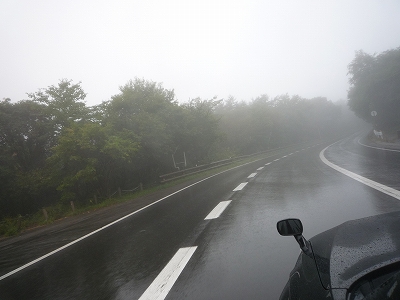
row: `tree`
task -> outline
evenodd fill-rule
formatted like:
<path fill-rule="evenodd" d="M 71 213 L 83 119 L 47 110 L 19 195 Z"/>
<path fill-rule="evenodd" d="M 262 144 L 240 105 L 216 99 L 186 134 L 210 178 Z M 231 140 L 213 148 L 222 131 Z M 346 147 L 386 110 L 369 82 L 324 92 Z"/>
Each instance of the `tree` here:
<path fill-rule="evenodd" d="M 243 101 L 238 102 L 232 95 L 225 100 L 217 105 L 215 112 L 219 120 L 219 127 L 221 132 L 223 147 L 227 153 L 226 158 L 235 155 L 240 155 L 246 153 L 252 153 L 252 146 L 250 142 L 251 136 L 251 117 L 249 105 L 248 103 Z"/>
<path fill-rule="evenodd" d="M 271 145 L 271 138 L 274 134 L 274 122 L 276 121 L 273 115 L 274 108 L 272 107 L 270 99 L 266 93 L 257 97 L 250 102 L 248 109 L 248 125 L 247 123 L 248 131 L 245 130 L 244 135 L 242 133 L 242 139 L 246 140 L 248 141 L 244 144 L 246 147 L 241 149 L 243 153 L 250 154 L 267 150 Z"/>
<path fill-rule="evenodd" d="M 40 191 L 44 191 L 38 172 L 45 164 L 46 159 L 50 156 L 51 147 L 50 142 L 53 127 L 44 105 L 30 101 L 21 101 L 17 103 L 11 103 L 9 99 L 4 99 L 0 104 L 0 179 L 2 187 L 0 194 L 0 201 L 2 208 L 0 214 L 6 214 L 25 213 L 44 202 L 49 197 L 40 197 Z"/>
<path fill-rule="evenodd" d="M 174 144 L 175 129 L 180 127 L 179 124 L 180 120 L 177 112 L 179 108 L 175 98 L 174 91 L 165 89 L 161 84 L 136 78 L 135 80 L 131 80 L 123 86 L 120 87 L 120 93 L 113 96 L 111 100 L 105 103 L 103 108 L 105 113 L 104 122 L 111 124 L 117 130 L 126 130 L 132 133 L 137 137 L 140 144 L 140 149 L 136 155 L 134 167 L 129 175 L 134 178 L 139 182 L 144 182 L 155 181 L 163 170 L 167 170 L 168 161 L 170 165 Z"/>
<path fill-rule="evenodd" d="M 111 189 L 116 189 L 123 184 L 123 178 L 124 170 L 132 167 L 132 162 L 138 149 L 138 144 L 132 134 L 126 130 L 118 131 L 114 130 L 111 126 L 105 126 L 95 123 L 88 122 L 82 125 L 74 125 L 64 130 L 60 137 L 53 154 L 48 161 L 49 179 L 60 192 L 62 201 L 75 200 L 84 200 L 96 194 L 104 197 L 109 196 Z"/>
<path fill-rule="evenodd" d="M 367 54 L 362 51 L 357 51 L 355 57 L 348 67 L 350 78 L 349 80 L 350 86 L 348 93 L 348 104 L 351 110 L 353 110 L 357 116 L 381 129 L 400 129 L 400 48 L 386 51 L 376 56 Z M 371 115 L 371 111 L 377 111 L 377 117 Z"/>
<path fill-rule="evenodd" d="M 203 164 L 211 161 L 215 155 L 213 151 L 222 137 L 219 130 L 219 120 L 214 111 L 217 106 L 223 100 L 217 100 L 215 96 L 212 100 L 203 100 L 199 98 L 192 99 L 187 103 L 183 104 L 182 107 L 184 112 L 182 122 L 181 121 L 183 131 L 180 132 L 181 139 L 180 146 L 186 153 L 189 159 L 189 162 L 193 165 Z"/>
<path fill-rule="evenodd" d="M 0 147 L 9 154 L 13 156 L 13 159 L 19 168 L 26 171 L 36 167 L 43 166 L 45 160 L 49 155 L 50 147 L 49 140 L 51 136 L 52 127 L 50 118 L 46 113 L 46 109 L 43 105 L 29 101 L 23 101 L 13 104 L 9 101 L 5 100 L 0 103 Z"/>
<path fill-rule="evenodd" d="M 27 95 L 32 100 L 25 100 L 12 104 L 9 99 L 4 99 L 0 104 L 0 158 L 1 162 L 0 177 L 2 188 L 0 193 L 1 215 L 12 215 L 29 213 L 45 205 L 56 202 L 59 196 L 55 188 L 54 182 L 47 177 L 46 161 L 53 155 L 53 147 L 57 146 L 58 138 L 64 129 L 79 122 L 83 123 L 86 115 L 86 108 L 83 101 L 86 95 L 79 84 L 74 84 L 69 80 L 64 79 L 56 86 L 52 86 Z"/>
<path fill-rule="evenodd" d="M 271 100 L 271 105 L 273 109 L 272 114 L 272 132 L 270 141 L 274 147 L 300 142 L 304 140 L 305 135 L 304 134 L 306 121 L 305 113 L 303 109 L 303 104 L 305 99 L 297 95 L 291 97 L 287 94 L 283 94 L 275 97 Z"/>
<path fill-rule="evenodd" d="M 172 155 L 179 161 L 183 161 L 183 152 L 185 152 L 189 167 L 231 157 L 235 155 L 251 154 L 271 148 L 326 136 L 333 133 L 340 122 L 340 112 L 337 106 L 323 97 L 305 99 L 298 96 L 281 95 L 271 99 L 265 93 L 249 102 L 238 102 L 232 95 L 225 101 L 214 98 L 207 100 L 196 98 L 179 105 L 175 99 L 174 91 L 166 89 L 161 84 L 141 79 L 132 80 L 120 87 L 120 92 L 108 101 L 93 107 L 86 107 L 84 100 L 86 95 L 79 83 L 75 84 L 70 80 L 63 79 L 57 85 L 29 94 L 30 100 L 13 103 L 7 98 L 0 102 L 0 217 L 29 213 L 47 205 L 72 200 L 83 203 L 94 196 L 107 197 L 119 187 L 130 189 L 141 183 L 148 184 L 157 181 L 159 175 L 174 170 Z M 353 91 L 361 102 L 353 102 L 357 105 L 367 99 L 383 112 L 383 102 L 394 108 L 399 95 L 398 78 L 398 52 L 390 51 L 374 58 L 360 52 L 360 60 L 351 65 Z M 384 86 L 363 93 L 379 92 L 381 103 L 374 103 L 372 98 L 360 97 L 359 90 L 370 86 L 365 83 Z"/>
<path fill-rule="evenodd" d="M 87 115 L 88 111 L 84 101 L 86 94 L 81 87 L 80 82 L 76 84 L 72 84 L 72 80 L 62 79 L 57 86 L 51 85 L 46 89 L 39 89 L 39 91 L 34 93 L 28 93 L 28 97 L 33 101 L 45 105 L 47 109 L 47 113 L 53 121 L 55 135 L 59 135 L 63 128 L 67 127 L 77 122 L 83 121 Z"/>

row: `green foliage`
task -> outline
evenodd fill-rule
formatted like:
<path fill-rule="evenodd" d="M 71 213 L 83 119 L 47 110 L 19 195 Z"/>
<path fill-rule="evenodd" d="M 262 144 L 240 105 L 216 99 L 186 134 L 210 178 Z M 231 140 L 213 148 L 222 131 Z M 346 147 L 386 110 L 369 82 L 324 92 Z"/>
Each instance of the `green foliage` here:
<path fill-rule="evenodd" d="M 212 151 L 221 138 L 221 135 L 219 131 L 219 121 L 214 113 L 215 107 L 222 101 L 215 98 L 208 100 L 203 100 L 199 98 L 196 98 L 183 105 L 183 113 L 181 121 L 182 126 L 180 132 L 179 131 L 180 141 L 179 148 L 183 150 L 186 154 L 190 164 L 193 165 L 203 164 L 209 162 L 212 158 Z"/>
<path fill-rule="evenodd" d="M 334 136 L 341 124 L 341 109 L 323 97 L 305 99 L 298 96 L 281 95 L 272 99 L 264 94 L 248 102 L 239 102 L 232 96 L 225 100 L 196 98 L 180 105 L 175 99 L 174 91 L 165 89 L 161 84 L 141 79 L 132 80 L 120 87 L 120 92 L 101 104 L 87 108 L 84 101 L 86 95 L 79 83 L 75 84 L 70 80 L 63 79 L 57 85 L 29 94 L 30 100 L 13 103 L 7 98 L 0 102 L 0 218 L 36 213 L 36 224 L 44 223 L 41 208 L 47 207 L 50 221 L 65 215 L 70 210 L 69 201 L 73 200 L 77 208 L 94 204 L 94 194 L 99 201 L 96 207 L 108 203 L 108 199 L 118 188 L 130 190 L 142 183 L 148 186 L 157 183 L 159 175 L 175 171 L 175 167 L 184 168 L 228 158 L 236 155 L 251 154 L 272 148 L 309 140 Z M 363 74 L 369 72 L 369 57 L 364 55 L 362 64 L 353 66 L 357 70 L 354 83 L 363 82 Z M 14 232 L 22 224 L 8 218 L 1 230 L 6 234 Z"/>
<path fill-rule="evenodd" d="M 362 51 L 357 51 L 355 57 L 348 67 L 350 77 L 349 81 L 350 87 L 348 94 L 348 102 L 349 106 L 355 113 L 359 117 L 368 122 L 374 124 L 377 128 L 388 129 L 400 129 L 400 48 L 386 51 L 378 55 L 370 55 Z M 371 115 L 371 111 L 377 111 L 377 117 Z"/>
<path fill-rule="evenodd" d="M 131 170 L 124 175 L 131 178 L 134 185 L 140 182 L 157 181 L 159 173 L 168 170 L 166 163 L 171 157 L 175 132 L 173 132 L 180 120 L 175 119 L 176 112 L 179 108 L 177 103 L 174 98 L 174 91 L 165 89 L 161 85 L 151 81 L 146 81 L 142 79 L 137 79 L 130 81 L 120 88 L 120 93 L 113 96 L 111 100 L 103 104 L 104 118 L 104 122 L 111 125 L 117 130 L 124 130 L 135 136 L 140 144 L 140 148 L 134 159 L 134 164 Z"/>
<path fill-rule="evenodd" d="M 59 197 L 52 180 L 47 180 L 45 165 L 48 158 L 52 156 L 52 149 L 57 143 L 58 138 L 63 128 L 82 121 L 87 112 L 83 102 L 85 94 L 79 84 L 73 84 L 67 80 L 61 80 L 58 86 L 51 86 L 36 93 L 29 94 L 30 100 L 13 103 L 8 99 L 4 99 L 0 104 L 0 179 L 2 183 L 2 188 L 0 192 L 0 217 L 10 215 L 25 214 L 50 203 L 54 202 Z"/>
<path fill-rule="evenodd" d="M 110 126 L 103 126 L 97 123 L 91 123 L 89 122 L 82 125 L 75 125 L 64 130 L 59 138 L 57 146 L 53 148 L 54 154 L 48 159 L 48 166 L 52 180 L 58 183 L 57 190 L 61 191 L 61 200 L 66 201 L 79 199 L 83 200 L 95 193 L 106 196 L 111 188 L 116 188 L 112 184 L 112 177 L 122 168 L 124 168 L 131 163 L 135 154 L 138 150 L 138 143 L 134 141 L 134 137 L 125 131 L 120 132 L 116 131 Z"/>
<path fill-rule="evenodd" d="M 4 217 L 0 223 L 0 236 L 6 236 L 4 237 L 12 236 L 18 234 L 21 229 L 20 221 L 18 218 L 14 218 L 6 217 L 5 219 Z"/>
<path fill-rule="evenodd" d="M 44 203 L 46 198 L 39 198 L 38 195 L 43 188 L 38 170 L 44 167 L 46 159 L 50 154 L 52 130 L 51 120 L 47 116 L 43 105 L 29 101 L 21 101 L 17 103 L 11 103 L 7 98 L 0 103 L 0 179 L 2 188 L 0 190 L 0 216 L 17 213 L 25 213 L 37 205 L 37 201 L 42 204 Z"/>
<path fill-rule="evenodd" d="M 88 109 L 87 109 L 84 101 L 86 94 L 81 87 L 80 82 L 76 84 L 72 84 L 72 80 L 62 79 L 57 86 L 50 86 L 46 89 L 41 89 L 35 93 L 28 93 L 29 98 L 34 102 L 45 105 L 47 114 L 53 122 L 54 130 L 54 134 L 59 134 L 63 128 L 71 125 L 76 122 L 81 122 L 87 117 Z"/>
<path fill-rule="evenodd" d="M 23 170 L 29 170 L 33 168 L 42 166 L 50 150 L 49 139 L 51 135 L 51 122 L 49 118 L 46 114 L 44 106 L 30 101 L 23 101 L 13 104 L 7 100 L 3 100 L 0 104 L 0 145 L 5 154 L 12 156 L 16 167 Z"/>

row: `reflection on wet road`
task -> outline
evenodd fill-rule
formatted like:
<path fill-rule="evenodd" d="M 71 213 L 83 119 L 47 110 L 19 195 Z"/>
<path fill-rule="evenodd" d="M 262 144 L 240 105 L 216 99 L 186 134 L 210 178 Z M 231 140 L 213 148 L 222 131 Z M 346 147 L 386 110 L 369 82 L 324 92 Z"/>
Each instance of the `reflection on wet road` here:
<path fill-rule="evenodd" d="M 400 201 L 338 172 L 322 162 L 319 157 L 320 151 L 331 143 L 303 147 L 293 147 L 268 154 L 265 159 L 219 174 L 170 197 L 35 264 L 0 281 L 0 299 L 61 299 L 70 298 L 95 299 L 179 299 L 277 299 L 286 282 L 300 250 L 293 239 L 279 236 L 276 230 L 276 221 L 290 217 L 300 218 L 304 226 L 304 234 L 307 238 L 349 220 L 396 210 L 400 210 Z M 398 189 L 400 170 L 400 153 L 393 152 L 382 154 L 375 152 L 380 150 L 364 147 L 357 142 L 357 136 L 339 142 L 326 149 L 325 156 L 332 163 L 385 185 Z"/>

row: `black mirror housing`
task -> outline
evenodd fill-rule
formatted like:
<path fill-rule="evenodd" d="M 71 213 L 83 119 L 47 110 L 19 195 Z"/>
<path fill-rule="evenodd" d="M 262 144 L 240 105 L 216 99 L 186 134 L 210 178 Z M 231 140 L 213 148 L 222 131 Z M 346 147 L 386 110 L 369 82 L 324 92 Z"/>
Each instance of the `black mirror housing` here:
<path fill-rule="evenodd" d="M 302 235 L 303 231 L 303 227 L 302 223 L 299 219 L 295 219 L 293 218 L 291 219 L 287 219 L 277 222 L 277 229 L 280 235 L 285 236 L 295 236 Z"/>
<path fill-rule="evenodd" d="M 299 245 L 301 249 L 305 254 L 311 258 L 313 258 L 313 256 L 310 242 L 305 239 L 302 234 L 303 232 L 303 227 L 302 222 L 298 219 L 292 218 L 290 219 L 285 219 L 278 222 L 277 223 L 277 229 L 280 235 L 285 236 L 294 236 Z"/>

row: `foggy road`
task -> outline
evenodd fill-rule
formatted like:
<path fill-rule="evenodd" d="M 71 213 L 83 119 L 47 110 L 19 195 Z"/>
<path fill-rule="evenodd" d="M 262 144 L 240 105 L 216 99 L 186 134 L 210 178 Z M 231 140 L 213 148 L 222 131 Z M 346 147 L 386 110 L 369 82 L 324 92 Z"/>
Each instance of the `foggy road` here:
<path fill-rule="evenodd" d="M 393 211 L 400 210 L 400 200 L 352 178 L 350 174 L 356 174 L 394 190 L 399 190 L 400 168 L 400 152 L 365 147 L 358 134 L 335 143 L 317 143 L 307 146 L 298 146 L 269 153 L 264 159 L 223 172 L 159 198 L 156 204 L 126 212 L 133 214 L 93 233 L 82 232 L 83 239 L 13 273 L 18 268 L 74 240 L 61 241 L 41 252 L 41 243 L 45 244 L 45 239 L 37 242 L 4 245 L 4 241 L 0 241 L 0 299 L 240 299 L 278 299 L 300 251 L 293 237 L 280 237 L 276 230 L 276 221 L 290 217 L 300 218 L 304 226 L 304 236 L 308 238 L 348 220 Z M 30 243 L 35 244 L 35 256 L 24 253 Z M 324 162 L 321 157 L 330 163 L 351 173 L 345 175 Z"/>

